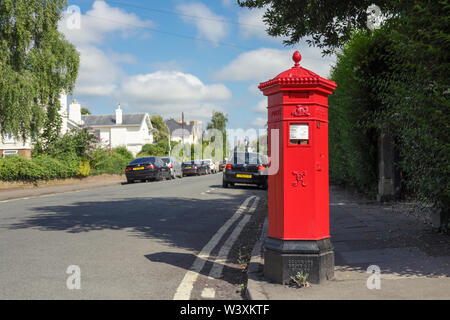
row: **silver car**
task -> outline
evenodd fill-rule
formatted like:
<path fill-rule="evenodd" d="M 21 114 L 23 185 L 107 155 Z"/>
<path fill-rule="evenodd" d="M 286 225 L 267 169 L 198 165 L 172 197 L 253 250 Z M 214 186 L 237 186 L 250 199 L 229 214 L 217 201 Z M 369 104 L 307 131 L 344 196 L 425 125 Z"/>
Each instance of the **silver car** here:
<path fill-rule="evenodd" d="M 170 168 L 172 178 L 178 177 L 182 178 L 183 176 L 182 170 L 181 169 L 181 165 L 177 160 L 176 158 L 172 157 L 162 157 L 163 162 Z"/>

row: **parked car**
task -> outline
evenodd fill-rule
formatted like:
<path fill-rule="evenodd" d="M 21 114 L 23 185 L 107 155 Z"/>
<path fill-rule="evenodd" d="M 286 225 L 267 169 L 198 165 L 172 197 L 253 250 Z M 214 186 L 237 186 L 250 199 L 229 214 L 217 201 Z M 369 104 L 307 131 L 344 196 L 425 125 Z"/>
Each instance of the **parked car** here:
<path fill-rule="evenodd" d="M 181 167 L 181 165 L 176 158 L 172 157 L 162 157 L 163 162 L 170 168 L 172 178 L 179 177 L 181 178 L 183 175 Z"/>
<path fill-rule="evenodd" d="M 125 170 L 126 177 L 128 183 L 132 183 L 137 180 L 146 181 L 155 180 L 159 181 L 165 179 L 171 179 L 171 175 L 170 168 L 158 157 L 143 157 L 141 158 L 137 158 L 130 162 L 127 166 Z"/>
<path fill-rule="evenodd" d="M 219 170 L 220 172 L 224 171 L 224 170 L 226 166 L 227 162 L 226 160 L 223 160 L 219 162 Z"/>
<path fill-rule="evenodd" d="M 223 176 L 223 187 L 226 188 L 230 185 L 234 185 L 235 183 L 250 184 L 254 184 L 264 189 L 267 189 L 267 183 L 268 179 L 267 170 L 268 166 L 267 161 L 267 157 L 259 153 L 241 152 L 235 152 L 227 162 Z"/>
<path fill-rule="evenodd" d="M 207 174 L 208 166 L 200 161 L 198 160 L 190 160 L 192 161 L 187 161 L 183 162 L 182 167 L 183 176 L 192 175 L 202 175 Z"/>
<path fill-rule="evenodd" d="M 203 159 L 202 162 L 203 162 L 208 166 L 208 170 L 209 172 L 207 173 L 216 173 L 217 171 L 216 164 L 210 159 Z"/>

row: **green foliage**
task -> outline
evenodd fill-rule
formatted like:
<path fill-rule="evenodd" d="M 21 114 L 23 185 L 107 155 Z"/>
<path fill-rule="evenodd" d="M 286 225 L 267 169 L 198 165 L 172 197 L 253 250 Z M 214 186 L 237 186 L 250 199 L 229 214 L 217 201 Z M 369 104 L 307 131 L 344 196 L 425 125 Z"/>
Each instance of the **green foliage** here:
<path fill-rule="evenodd" d="M 329 121 L 330 177 L 332 183 L 339 184 L 366 192 L 375 192 L 377 181 L 377 130 L 369 120 L 373 112 L 379 105 L 371 93 L 371 89 L 367 79 L 370 75 L 372 62 L 369 53 L 372 38 L 362 32 L 353 34 L 353 37 L 338 56 L 337 63 L 332 72 L 331 78 L 339 85 L 329 99 Z"/>
<path fill-rule="evenodd" d="M 68 42 L 58 30 L 58 23 L 62 15 L 62 11 L 67 4 L 65 0 L 32 1 L 28 0 L 6 0 L 0 2 L 0 131 L 1 135 L 8 134 L 23 138 L 43 136 L 46 141 L 50 142 L 58 136 L 61 122 L 60 116 L 58 112 L 60 108 L 59 95 L 64 90 L 71 92 L 76 81 L 79 63 L 79 55 L 74 46 Z"/>
<path fill-rule="evenodd" d="M 91 115 L 91 113 L 89 109 L 82 107 L 81 110 L 81 115 Z"/>
<path fill-rule="evenodd" d="M 387 38 L 385 61 L 390 67 L 373 79 L 372 83 L 386 107 L 384 112 L 378 117 L 379 121 L 387 123 L 394 128 L 398 138 L 398 146 L 402 159 L 400 164 L 403 172 L 405 186 L 419 199 L 447 212 L 450 210 L 450 137 L 449 133 L 450 123 L 449 84 L 450 74 L 450 19 L 450 6 L 447 0 L 441 1 L 425 2 L 417 1 L 412 8 L 413 15 L 402 18 L 388 30 L 384 30 L 383 36 Z"/>
<path fill-rule="evenodd" d="M 154 144 L 148 144 L 144 145 L 139 153 L 138 153 L 137 157 L 150 156 L 157 156 L 161 157 L 168 156 L 169 154 L 169 148 L 168 139 L 163 139 L 165 140 L 161 140 Z M 179 142 L 173 141 L 171 141 L 171 148 L 173 149 L 178 143 Z"/>
<path fill-rule="evenodd" d="M 132 161 L 134 158 L 131 152 L 125 147 L 116 147 L 118 148 L 114 148 L 113 151 L 114 152 L 118 154 L 128 162 L 128 163 Z"/>
<path fill-rule="evenodd" d="M 157 131 L 154 131 L 154 138 L 155 142 L 159 142 L 163 140 L 168 140 L 169 134 L 169 130 L 165 123 L 163 118 L 159 115 L 154 115 L 151 117 L 151 121 L 153 128 Z"/>
<path fill-rule="evenodd" d="M 35 145 L 33 152 L 34 155 L 44 154 L 52 156 L 58 159 L 62 155 L 73 154 L 80 158 L 88 158 L 91 151 L 95 148 L 95 144 L 97 141 L 95 136 L 90 133 L 85 129 L 72 129 L 71 131 L 67 132 L 64 136 L 54 139 L 52 143 L 47 143 L 43 144 L 42 142 L 38 141 Z"/>
<path fill-rule="evenodd" d="M 212 121 L 207 124 L 207 129 L 216 129 L 220 131 L 221 131 L 223 138 L 223 150 L 222 152 L 223 156 L 221 157 L 226 157 L 227 153 L 227 139 L 226 128 L 228 121 L 228 117 L 224 114 L 222 112 L 214 111 L 211 120 Z"/>
<path fill-rule="evenodd" d="M 75 157 L 68 157 L 64 160 L 60 160 L 47 156 L 42 155 L 36 157 L 31 160 L 18 156 L 10 156 L 0 160 L 0 180 L 7 181 L 26 181 L 35 182 L 39 180 L 47 180 L 68 178 L 76 175 L 79 168 L 79 160 Z"/>
<path fill-rule="evenodd" d="M 238 0 L 238 4 L 243 7 L 254 8 L 265 8 L 264 21 L 268 28 L 268 35 L 285 37 L 284 43 L 289 45 L 297 44 L 303 38 L 307 38 L 306 42 L 323 49 L 323 53 L 327 54 L 345 44 L 351 37 L 353 30 L 367 30 L 367 10 L 370 5 L 375 4 L 380 8 L 382 13 L 390 13 L 386 18 L 394 19 L 400 16 L 412 16 L 416 13 L 412 9 L 415 3 L 422 3 L 426 5 L 432 2 L 427 0 L 355 0 L 340 1 L 320 0 L 298 0 L 294 1 L 278 0 Z"/>
<path fill-rule="evenodd" d="M 91 175 L 108 174 L 122 174 L 128 164 L 133 158 L 128 151 L 125 152 L 124 147 L 120 147 L 112 150 L 104 149 L 100 148 L 94 151 L 91 155 Z"/>
<path fill-rule="evenodd" d="M 80 161 L 79 169 L 77 175 L 83 177 L 89 176 L 90 172 L 90 161 L 86 159 Z"/>
<path fill-rule="evenodd" d="M 355 185 L 358 189 L 371 188 L 364 181 L 370 182 L 370 173 L 374 174 L 373 181 L 376 181 L 376 169 L 373 165 L 376 143 L 374 138 L 378 134 L 376 130 L 387 129 L 396 135 L 396 147 L 400 152 L 401 159 L 398 164 L 401 170 L 403 185 L 407 192 L 418 199 L 448 213 L 450 206 L 450 142 L 449 138 L 450 108 L 448 100 L 449 93 L 450 47 L 449 25 L 450 7 L 447 0 L 431 2 L 416 1 L 410 10 L 413 14 L 403 16 L 389 23 L 373 33 L 357 32 L 343 50 L 331 75 L 339 87 L 330 98 L 330 171 L 332 181 Z M 362 174 L 368 178 L 354 176 Z"/>

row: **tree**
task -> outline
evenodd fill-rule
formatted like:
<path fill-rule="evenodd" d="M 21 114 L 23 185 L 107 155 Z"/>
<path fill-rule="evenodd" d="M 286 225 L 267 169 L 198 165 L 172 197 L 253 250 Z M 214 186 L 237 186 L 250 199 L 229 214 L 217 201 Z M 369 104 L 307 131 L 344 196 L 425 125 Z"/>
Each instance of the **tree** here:
<path fill-rule="evenodd" d="M 89 109 L 82 107 L 81 110 L 81 114 L 84 115 L 91 115 L 91 113 Z"/>
<path fill-rule="evenodd" d="M 319 0 L 238 0 L 238 4 L 243 7 L 254 8 L 267 8 L 264 17 L 264 21 L 268 26 L 267 33 L 272 36 L 283 36 L 288 38 L 283 42 L 288 45 L 292 45 L 298 42 L 304 37 L 309 37 L 308 43 L 323 49 L 323 53 L 326 54 L 341 46 L 350 39 L 351 34 L 355 29 L 368 30 L 367 26 L 368 8 L 373 4 L 379 7 L 382 13 L 386 13 L 386 16 L 394 17 L 410 15 L 413 14 L 412 8 L 415 0 L 355 0 L 341 1 Z M 424 0 L 421 2 L 432 2 Z"/>
<path fill-rule="evenodd" d="M 207 124 L 207 129 L 215 129 L 221 131 L 223 136 L 223 156 L 226 157 L 227 153 L 227 142 L 226 127 L 228 120 L 227 116 L 221 112 L 218 111 L 214 111 L 211 120 L 212 121 Z"/>
<path fill-rule="evenodd" d="M 401 158 L 396 164 L 401 171 L 403 192 L 431 205 L 440 210 L 444 220 L 450 216 L 450 143 L 448 132 L 450 120 L 449 108 L 450 48 L 449 22 L 450 8 L 448 1 L 432 2 L 423 4 L 416 0 L 413 10 L 416 14 L 399 18 L 394 25 L 387 25 L 369 34 L 363 31 L 355 32 L 350 40 L 338 55 L 338 60 L 331 77 L 339 86 L 330 98 L 330 172 L 332 180 L 349 184 L 361 190 L 363 186 L 376 188 L 376 132 L 387 128 L 395 137 L 394 142 Z"/>
<path fill-rule="evenodd" d="M 0 134 L 10 134 L 27 139 L 41 136 L 48 142 L 53 140 L 58 136 L 61 123 L 59 112 L 60 106 L 59 99 L 60 93 L 64 90 L 71 93 L 77 76 L 79 61 L 79 55 L 74 46 L 68 42 L 58 30 L 58 22 L 62 16 L 62 11 L 68 3 L 64 0 L 5 0 L 0 2 Z"/>
<path fill-rule="evenodd" d="M 151 117 L 151 121 L 153 128 L 157 130 L 154 132 L 154 136 L 155 142 L 158 142 L 162 140 L 168 140 L 169 132 L 169 130 L 165 123 L 163 118 L 159 115 L 154 115 Z"/>

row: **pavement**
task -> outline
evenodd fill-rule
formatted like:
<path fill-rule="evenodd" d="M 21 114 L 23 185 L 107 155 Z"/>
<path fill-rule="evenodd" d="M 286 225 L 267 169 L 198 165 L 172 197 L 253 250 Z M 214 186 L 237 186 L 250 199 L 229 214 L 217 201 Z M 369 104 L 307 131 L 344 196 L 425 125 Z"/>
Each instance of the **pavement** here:
<path fill-rule="evenodd" d="M 302 288 L 272 283 L 263 278 L 264 250 L 264 242 L 267 236 L 268 224 L 266 219 L 261 237 L 253 250 L 248 272 L 247 296 L 252 300 L 344 300 L 439 299 L 450 299 L 450 236 L 437 233 L 425 219 L 418 219 L 416 214 L 410 214 L 404 207 L 368 201 L 347 193 L 333 186 L 330 192 L 330 224 L 331 238 L 335 251 L 335 279 L 320 284 Z M 380 269 L 380 288 L 369 289 L 367 283 L 372 274 L 368 272 L 368 267 L 376 264 Z"/>
<path fill-rule="evenodd" d="M 32 183 L 14 182 L 6 182 L 0 181 L 0 202 L 15 199 L 33 198 L 37 197 L 48 196 L 56 194 L 73 192 L 112 186 L 117 186 L 127 181 L 124 175 L 100 175 L 98 176 L 91 176 L 83 178 L 72 178 L 59 180 L 41 181 L 37 184 Z"/>
<path fill-rule="evenodd" d="M 238 264 L 229 262 L 230 255 L 238 253 L 239 238 L 248 232 L 256 213 L 261 212 L 261 219 L 264 213 L 260 208 L 267 192 L 256 188 L 242 187 L 223 189 L 221 185 L 222 174 L 214 174 L 198 177 L 188 177 L 168 181 L 126 184 L 115 181 L 104 184 L 82 184 L 74 191 L 75 186 L 40 188 L 28 190 L 15 189 L 15 197 L 10 194 L 0 202 L 0 299 L 132 299 L 169 300 L 179 297 L 183 299 L 242 299 L 240 277 L 246 277 Z M 40 194 L 29 194 L 40 189 Z M 76 278 L 81 280 L 78 288 Z"/>

